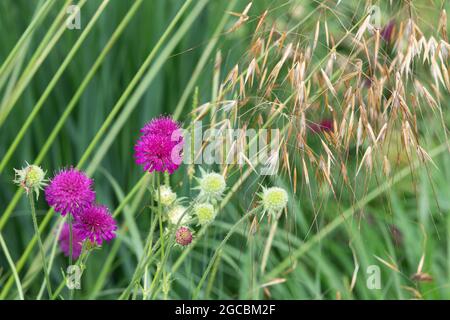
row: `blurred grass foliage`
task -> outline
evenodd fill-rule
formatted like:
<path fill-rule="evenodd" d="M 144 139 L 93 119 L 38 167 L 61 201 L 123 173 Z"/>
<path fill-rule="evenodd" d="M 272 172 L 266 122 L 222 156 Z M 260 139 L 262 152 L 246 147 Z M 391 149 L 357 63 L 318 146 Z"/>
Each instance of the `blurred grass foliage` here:
<path fill-rule="evenodd" d="M 1 0 L 0 5 L 0 71 L 0 230 L 18 270 L 26 297 L 34 297 L 43 290 L 41 268 L 26 200 L 12 183 L 14 170 L 37 158 L 51 177 L 59 168 L 79 165 L 95 178 L 97 198 L 118 214 L 120 228 L 119 237 L 91 255 L 82 282 L 82 290 L 76 292 L 76 298 L 102 299 L 119 297 L 132 277 L 138 260 L 143 253 L 146 233 L 150 225 L 148 179 L 133 161 L 133 146 L 144 123 L 158 115 L 176 113 L 182 123 L 189 124 L 194 88 L 199 87 L 199 104 L 214 100 L 214 62 L 219 49 L 222 55 L 221 82 L 235 65 L 246 59 L 246 54 L 261 15 L 268 9 L 268 20 L 281 30 L 291 30 L 289 36 L 305 43 L 313 39 L 317 21 L 327 21 L 330 32 L 337 41 L 363 16 L 368 1 L 327 1 L 255 0 L 245 25 L 227 34 L 237 18 L 228 12 L 242 12 L 249 2 L 241 0 L 233 1 L 203 0 L 81 1 L 81 30 L 65 29 L 67 0 Z M 370 184 L 361 181 L 354 193 L 342 192 L 336 200 L 326 187 L 311 191 L 303 186 L 294 191 L 291 177 L 284 172 L 278 176 L 263 178 L 250 172 L 236 194 L 232 194 L 216 221 L 190 251 L 175 250 L 169 264 L 177 269 L 171 276 L 170 298 L 196 298 L 353 299 L 450 299 L 450 156 L 442 147 L 433 159 L 435 166 L 428 164 L 394 170 L 394 174 L 403 170 L 402 179 L 384 190 L 384 175 L 375 172 Z M 290 189 L 288 215 L 280 220 L 269 259 L 266 277 L 256 275 L 270 225 L 261 223 L 255 232 L 249 232 L 250 220 L 244 222 L 218 252 L 208 275 L 204 273 L 214 254 L 227 233 L 246 212 L 259 186 L 263 181 Z M 428 35 L 435 35 L 440 9 L 450 9 L 448 1 L 414 1 L 411 13 Z M 422 144 L 430 151 L 445 142 L 441 119 L 428 117 L 418 121 L 424 135 Z M 38 214 L 46 239 L 45 244 L 50 255 L 59 216 L 51 212 L 41 195 L 38 204 Z M 0 298 L 17 298 L 18 294 L 6 257 L 0 252 Z M 383 25 L 407 12 L 402 1 L 371 1 L 381 7 Z M 194 195 L 184 165 L 171 178 L 172 187 L 182 196 Z M 67 261 L 57 250 L 51 273 L 53 288 L 62 281 L 61 271 Z M 368 289 L 368 267 L 377 265 L 381 271 L 381 289 Z M 321 33 L 312 61 L 317 64 L 328 55 L 325 34 Z M 448 92 L 442 91 L 440 96 L 445 124 L 449 125 Z M 432 281 L 418 281 L 411 276 L 417 273 L 423 256 L 422 271 L 432 277 Z M 353 48 L 345 42 L 338 52 L 350 55 Z M 239 181 L 240 171 L 235 171 L 230 177 L 229 184 Z M 177 258 L 184 253 L 187 258 L 178 265 Z M 290 95 L 280 91 L 280 101 Z M 204 284 L 196 290 L 200 280 L 205 275 Z M 345 211 L 349 213 L 346 219 L 340 220 Z"/>

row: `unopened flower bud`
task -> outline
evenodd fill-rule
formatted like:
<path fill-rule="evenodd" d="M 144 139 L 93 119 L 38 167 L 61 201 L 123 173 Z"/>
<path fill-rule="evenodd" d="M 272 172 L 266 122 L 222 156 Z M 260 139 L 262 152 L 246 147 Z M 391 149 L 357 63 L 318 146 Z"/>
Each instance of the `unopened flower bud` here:
<path fill-rule="evenodd" d="M 191 231 L 186 227 L 180 227 L 176 232 L 176 241 L 179 245 L 183 246 L 187 246 L 188 245 L 192 242 L 193 236 Z"/>

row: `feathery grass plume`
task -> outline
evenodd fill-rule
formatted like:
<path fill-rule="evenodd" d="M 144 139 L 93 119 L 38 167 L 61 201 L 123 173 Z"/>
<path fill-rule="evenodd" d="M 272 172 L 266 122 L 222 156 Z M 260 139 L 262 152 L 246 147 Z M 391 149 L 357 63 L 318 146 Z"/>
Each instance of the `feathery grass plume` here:
<path fill-rule="evenodd" d="M 182 226 L 181 228 L 180 226 L 176 232 L 175 239 L 176 239 L 176 243 L 181 246 L 184 247 L 188 246 L 192 241 L 193 237 L 193 235 L 191 231 L 188 227 Z"/>
<path fill-rule="evenodd" d="M 45 173 L 41 167 L 34 165 L 29 165 L 27 162 L 27 166 L 21 169 L 14 169 L 15 173 L 15 179 L 12 181 L 24 189 L 27 195 L 31 192 L 35 193 L 37 199 L 38 199 L 40 190 L 47 185 L 47 181 L 45 177 Z"/>
<path fill-rule="evenodd" d="M 137 164 L 142 166 L 145 171 L 151 172 L 155 171 L 162 172 L 167 171 L 170 175 L 180 166 L 182 159 L 182 152 L 184 140 L 178 123 L 169 117 L 160 117 L 152 120 L 148 123 L 140 130 L 141 134 L 134 148 L 135 152 L 134 154 Z"/>
<path fill-rule="evenodd" d="M 75 217 L 82 211 L 91 205 L 95 200 L 95 191 L 93 191 L 93 186 L 94 182 L 85 173 L 73 168 L 62 170 L 52 178 L 45 190 L 45 196 L 47 203 L 63 216 L 71 214 Z"/>
<path fill-rule="evenodd" d="M 82 239 L 87 239 L 94 244 L 102 245 L 103 241 L 109 241 L 116 237 L 115 231 L 117 230 L 117 225 L 115 219 L 111 215 L 107 207 L 99 205 L 90 205 L 81 212 L 77 217 L 74 224 L 74 228 Z"/>

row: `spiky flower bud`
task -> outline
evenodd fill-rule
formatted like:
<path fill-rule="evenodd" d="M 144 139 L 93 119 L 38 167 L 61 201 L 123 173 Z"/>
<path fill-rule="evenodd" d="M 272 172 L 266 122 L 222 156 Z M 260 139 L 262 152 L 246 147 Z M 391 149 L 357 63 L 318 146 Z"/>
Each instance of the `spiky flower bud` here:
<path fill-rule="evenodd" d="M 198 221 L 200 225 L 204 225 L 210 223 L 215 217 L 215 211 L 214 206 L 208 203 L 201 203 L 194 206 L 194 212 L 198 219 Z"/>
<path fill-rule="evenodd" d="M 171 186 L 163 185 L 158 189 L 160 190 L 155 190 L 155 192 L 154 196 L 156 200 L 161 202 L 162 205 L 168 207 L 172 204 L 173 204 L 177 197 L 176 193 L 174 193 L 170 187 Z"/>
<path fill-rule="evenodd" d="M 186 209 L 184 206 L 178 205 L 174 207 L 168 212 L 168 219 L 171 224 L 176 225 L 179 221 L 181 218 L 180 224 L 186 224 L 189 219 L 189 218 L 188 214 L 185 214 Z"/>
<path fill-rule="evenodd" d="M 192 242 L 193 236 L 191 231 L 186 227 L 180 227 L 176 232 L 176 241 L 179 245 L 183 246 L 187 246 L 188 245 Z"/>
<path fill-rule="evenodd" d="M 36 165 L 31 165 L 27 164 L 27 166 L 19 170 L 14 168 L 15 174 L 15 179 L 12 181 L 21 187 L 24 188 L 27 194 L 34 191 L 36 194 L 37 199 L 39 195 L 39 190 L 43 188 L 46 184 L 45 173 L 42 168 Z"/>
<path fill-rule="evenodd" d="M 271 213 L 278 213 L 286 207 L 288 200 L 288 196 L 287 192 L 283 189 L 278 187 L 271 187 L 263 190 L 262 199 L 262 203 L 265 211 Z"/>
<path fill-rule="evenodd" d="M 205 196 L 212 199 L 219 199 L 224 191 L 226 187 L 226 183 L 224 177 L 220 174 L 215 172 L 205 173 L 203 172 L 202 176 L 199 180 L 199 187 L 201 191 L 201 195 Z"/>

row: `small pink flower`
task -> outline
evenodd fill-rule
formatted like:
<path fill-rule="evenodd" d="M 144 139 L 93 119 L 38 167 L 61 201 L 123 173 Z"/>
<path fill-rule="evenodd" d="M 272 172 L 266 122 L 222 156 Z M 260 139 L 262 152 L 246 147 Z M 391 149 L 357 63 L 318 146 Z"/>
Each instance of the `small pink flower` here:
<path fill-rule="evenodd" d="M 182 158 L 181 154 L 184 141 L 178 123 L 168 117 L 161 117 L 154 119 L 148 123 L 140 130 L 142 134 L 134 147 L 136 163 L 142 166 L 144 170 L 149 172 L 156 171 L 162 172 L 167 171 L 171 174 L 180 166 Z"/>
<path fill-rule="evenodd" d="M 192 233 L 187 227 L 180 227 L 176 232 L 176 241 L 179 245 L 184 246 L 185 246 L 189 245 L 192 241 L 193 238 Z"/>

